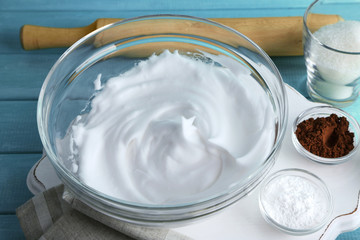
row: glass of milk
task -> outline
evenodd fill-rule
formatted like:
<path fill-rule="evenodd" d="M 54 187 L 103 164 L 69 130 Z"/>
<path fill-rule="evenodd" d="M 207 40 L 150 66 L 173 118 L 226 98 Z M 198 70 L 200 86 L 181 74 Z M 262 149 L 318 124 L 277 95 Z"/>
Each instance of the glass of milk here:
<path fill-rule="evenodd" d="M 349 3 L 337 4 L 333 1 L 323 0 L 317 0 L 308 7 L 305 13 L 304 18 L 303 38 L 305 62 L 307 69 L 307 90 L 309 95 L 313 100 L 328 103 L 338 107 L 344 107 L 352 104 L 359 95 L 360 83 L 360 16 L 356 10 L 360 8 L 360 3 Z M 352 11 L 348 11 L 348 9 L 355 9 Z"/>

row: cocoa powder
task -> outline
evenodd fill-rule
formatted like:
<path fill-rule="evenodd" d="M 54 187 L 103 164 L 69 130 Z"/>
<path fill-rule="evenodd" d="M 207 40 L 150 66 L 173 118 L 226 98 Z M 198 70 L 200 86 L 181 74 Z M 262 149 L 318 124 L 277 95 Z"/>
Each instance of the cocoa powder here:
<path fill-rule="evenodd" d="M 349 153 L 354 147 L 354 133 L 349 132 L 349 124 L 348 120 L 344 117 L 339 117 L 335 114 L 332 114 L 328 117 L 310 118 L 298 124 L 295 133 L 298 140 L 303 147 L 312 153 L 321 157 L 330 158 L 334 158 L 341 157 Z"/>

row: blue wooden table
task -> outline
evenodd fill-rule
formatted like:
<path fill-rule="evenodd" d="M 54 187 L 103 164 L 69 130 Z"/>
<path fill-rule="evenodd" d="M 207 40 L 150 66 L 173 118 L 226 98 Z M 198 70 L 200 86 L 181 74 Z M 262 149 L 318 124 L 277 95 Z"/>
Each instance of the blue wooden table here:
<path fill-rule="evenodd" d="M 32 166 L 41 156 L 42 147 L 37 130 L 36 119 L 36 112 L 37 98 L 43 81 L 52 65 L 66 49 L 49 49 L 29 52 L 22 50 L 19 39 L 19 30 L 22 25 L 29 24 L 58 27 L 78 27 L 87 25 L 99 18 L 125 18 L 143 15 L 166 13 L 191 15 L 205 18 L 226 17 L 294 16 L 301 16 L 311 1 L 307 0 L 275 0 L 271 1 L 265 0 L 250 1 L 244 0 L 230 0 L 216 1 L 206 0 L 196 2 L 192 0 L 173 1 L 161 0 L 144 0 L 130 1 L 120 0 L 116 1 L 106 0 L 99 1 L 93 0 L 82 1 L 64 0 L 60 1 L 54 0 L 0 0 L 0 198 L 0 239 L 20 239 L 24 238 L 15 214 L 16 208 L 32 197 L 26 186 L 26 177 L 29 170 Z M 306 96 L 305 89 L 306 74 L 303 57 L 272 57 L 275 63 L 279 69 L 285 81 Z M 340 4 L 335 0 L 328 0 L 330 7 L 342 8 L 346 13 L 354 19 L 360 20 L 359 0 L 347 0 Z M 360 99 L 354 105 L 345 109 L 360 121 Z M 354 239 L 360 239 L 360 228 L 356 231 L 340 235 L 337 240 Z"/>

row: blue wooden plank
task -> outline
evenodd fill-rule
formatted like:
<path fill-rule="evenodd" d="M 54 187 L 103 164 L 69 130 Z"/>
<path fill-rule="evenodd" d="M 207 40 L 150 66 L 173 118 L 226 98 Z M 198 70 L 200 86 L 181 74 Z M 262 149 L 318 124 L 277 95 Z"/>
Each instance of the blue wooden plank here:
<path fill-rule="evenodd" d="M 293 87 L 303 95 L 308 98 L 308 95 L 306 91 L 306 69 L 304 60 L 305 59 L 301 56 L 297 57 L 272 57 L 272 59 L 280 72 L 285 83 L 286 83 Z"/>
<path fill-rule="evenodd" d="M 0 57 L 0 75 L 1 77 L 0 100 L 37 100 L 43 82 L 48 72 L 60 55 L 58 54 L 43 54 L 39 55 L 21 54 L 2 54 Z"/>
<path fill-rule="evenodd" d="M 5 240 L 20 240 L 25 239 L 23 233 L 16 215 L 0 215 L 0 239 Z"/>
<path fill-rule="evenodd" d="M 303 12 L 310 4 L 313 0 L 296 0 L 292 1 L 284 0 L 277 0 L 273 1 L 263 0 L 252 1 L 242 0 L 234 0 L 214 1 L 210 0 L 200 1 L 187 0 L 179 1 L 156 0 L 120 1 L 106 0 L 100 1 L 92 0 L 86 1 L 86 4 L 81 4 L 77 1 L 68 0 L 60 1 L 47 1 L 39 0 L 35 1 L 19 0 L 2 0 L 0 8 L 0 11 L 5 12 L 69 12 L 73 13 L 77 11 L 86 13 L 86 14 L 111 12 L 116 13 L 143 12 L 164 13 L 187 12 L 217 12 L 221 14 L 232 12 L 244 13 L 249 11 L 254 10 L 258 13 L 276 11 L 278 15 L 280 9 L 283 13 L 278 16 L 280 16 L 290 10 L 297 9 Z M 331 8 L 342 9 L 345 11 L 357 13 L 353 9 L 357 6 L 359 0 L 328 0 L 324 3 Z"/>
<path fill-rule="evenodd" d="M 360 238 L 360 229 L 358 229 L 354 231 L 341 234 L 335 239 L 337 240 L 359 240 Z"/>
<path fill-rule="evenodd" d="M 26 178 L 28 173 L 31 168 L 40 158 L 42 154 L 0 154 L 0 194 L 1 198 L 0 205 L 0 214 L 14 214 L 16 208 L 23 204 L 33 196 L 28 189 L 26 183 Z"/>
<path fill-rule="evenodd" d="M 1 115 L 0 120 L 0 153 L 34 153 L 42 151 L 42 147 L 40 139 L 38 133 L 36 119 L 36 113 L 37 101 L 0 101 L 0 111 Z"/>
<path fill-rule="evenodd" d="M 325 0 L 324 2 L 328 4 L 337 4 L 352 3 L 360 3 L 360 0 L 341 0 L 343 1 L 335 0 Z"/>
<path fill-rule="evenodd" d="M 78 1 L 66 0 L 58 1 L 54 0 L 48 1 L 44 5 L 44 1 L 39 0 L 35 1 L 19 0 L 2 0 L 3 4 L 2 9 L 7 11 L 28 10 L 36 11 L 38 10 L 45 11 L 54 10 L 71 11 L 75 9 L 79 9 L 89 11 L 89 10 L 106 11 L 110 10 L 129 11 L 141 9 L 146 10 L 155 10 L 188 9 L 192 10 L 205 9 L 214 9 L 218 10 L 229 9 L 248 9 L 271 8 L 286 8 L 307 7 L 313 0 L 296 0 L 292 1 L 284 0 L 276 0 L 272 1 L 264 0 L 251 1 L 243 0 L 225 0 L 221 1 L 205 0 L 201 1 L 185 0 L 180 1 L 170 0 L 140 0 L 134 1 L 118 0 L 120 1 L 106 0 L 99 1 L 93 0 L 89 0 L 80 5 Z"/>

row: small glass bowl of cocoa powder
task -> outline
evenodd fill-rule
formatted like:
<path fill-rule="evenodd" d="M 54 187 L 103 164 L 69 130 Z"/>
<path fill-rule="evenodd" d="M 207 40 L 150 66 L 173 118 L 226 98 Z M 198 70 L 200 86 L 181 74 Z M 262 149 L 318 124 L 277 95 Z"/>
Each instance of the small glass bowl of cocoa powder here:
<path fill-rule="evenodd" d="M 292 140 L 298 152 L 304 156 L 316 162 L 327 164 L 339 164 L 350 160 L 356 153 L 359 147 L 360 127 L 357 121 L 349 114 L 337 108 L 328 106 L 318 106 L 306 110 L 297 117 L 294 122 L 292 132 Z"/>

